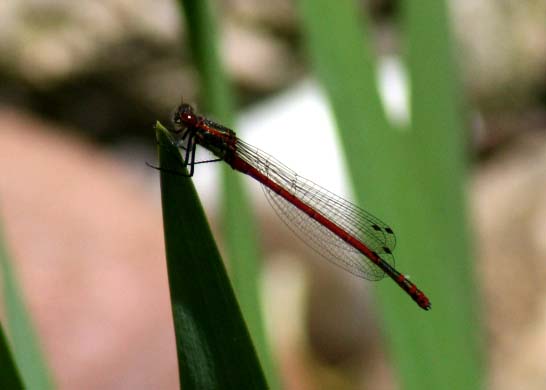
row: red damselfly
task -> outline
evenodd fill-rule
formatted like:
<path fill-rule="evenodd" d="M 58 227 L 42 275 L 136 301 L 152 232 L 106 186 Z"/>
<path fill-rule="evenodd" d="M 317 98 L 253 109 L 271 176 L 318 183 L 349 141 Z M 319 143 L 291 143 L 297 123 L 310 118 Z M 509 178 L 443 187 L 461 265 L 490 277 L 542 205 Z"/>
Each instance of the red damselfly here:
<path fill-rule="evenodd" d="M 173 131 L 177 141 L 177 146 L 184 150 L 184 160 L 189 169 L 189 176 L 193 176 L 195 164 L 200 163 L 195 161 L 196 146 L 200 145 L 213 153 L 217 158 L 209 161 L 224 161 L 234 169 L 252 177 L 262 184 L 266 197 L 281 219 L 301 238 L 326 259 L 355 275 L 368 280 L 380 280 L 386 274 L 404 290 L 421 308 L 428 310 L 431 306 L 429 299 L 416 285 L 394 268 L 394 259 L 392 252 L 396 243 L 395 234 L 390 227 L 377 218 L 360 208 L 300 176 L 269 155 L 237 138 L 234 131 L 195 113 L 189 104 L 182 103 L 174 113 L 173 120 L 175 127 Z"/>

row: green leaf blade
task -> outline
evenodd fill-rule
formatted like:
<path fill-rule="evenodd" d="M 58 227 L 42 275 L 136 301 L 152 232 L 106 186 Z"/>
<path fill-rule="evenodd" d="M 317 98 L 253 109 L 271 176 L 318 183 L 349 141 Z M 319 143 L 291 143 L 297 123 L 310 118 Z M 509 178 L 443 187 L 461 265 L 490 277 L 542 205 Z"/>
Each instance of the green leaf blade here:
<path fill-rule="evenodd" d="M 23 384 L 17 368 L 10 348 L 2 326 L 0 323 L 0 388 L 5 389 L 23 389 Z"/>
<path fill-rule="evenodd" d="M 375 284 L 379 309 L 383 317 L 383 332 L 390 349 L 403 388 L 410 389 L 480 388 L 483 376 L 480 346 L 481 328 L 477 317 L 478 313 L 463 189 L 465 184 L 463 135 L 455 71 L 444 1 L 405 2 L 408 12 L 407 19 L 410 75 L 412 91 L 412 123 L 410 132 L 395 132 L 384 116 L 376 86 L 372 45 L 365 38 L 371 35 L 366 28 L 362 31 L 355 1 L 333 3 L 325 0 L 301 0 L 301 11 L 311 59 L 317 75 L 325 89 L 333 108 L 359 204 L 391 224 L 398 235 L 397 268 L 403 273 L 411 271 L 412 280 L 427 294 L 432 303 L 432 311 L 423 312 L 390 281 Z"/>
<path fill-rule="evenodd" d="M 33 389 L 53 389 L 53 385 L 50 373 L 44 358 L 28 312 L 24 304 L 20 287 L 16 279 L 14 270 L 8 258 L 7 251 L 3 244 L 3 240 L 0 239 L 0 268 L 2 276 L 3 292 L 6 310 L 6 323 L 11 342 L 13 356 L 22 379 L 26 388 Z M 9 366 L 0 368 L 8 370 L 7 375 L 16 375 L 9 372 Z"/>
<path fill-rule="evenodd" d="M 182 161 L 179 151 L 175 146 L 166 130 L 158 123 L 156 130 L 159 147 L 165 240 L 170 288 L 178 356 L 181 388 L 224 388 L 229 389 L 252 388 L 268 388 L 228 278 L 196 194 L 190 179 L 173 173 L 181 171 Z"/>
<path fill-rule="evenodd" d="M 261 255 L 259 250 L 256 224 L 249 205 L 249 200 L 241 179 L 229 167 L 223 166 L 221 184 L 222 193 L 220 197 L 222 228 L 226 255 L 230 268 L 230 275 L 244 316 L 270 387 L 274 389 L 281 389 L 279 375 L 269 345 L 262 315 L 260 280 L 261 270 L 260 263 Z M 233 125 L 235 99 L 223 66 L 218 48 L 219 44 L 217 9 L 218 2 L 185 0 L 179 2 L 187 24 L 188 42 L 199 77 L 200 91 L 203 112 L 227 126 Z"/>

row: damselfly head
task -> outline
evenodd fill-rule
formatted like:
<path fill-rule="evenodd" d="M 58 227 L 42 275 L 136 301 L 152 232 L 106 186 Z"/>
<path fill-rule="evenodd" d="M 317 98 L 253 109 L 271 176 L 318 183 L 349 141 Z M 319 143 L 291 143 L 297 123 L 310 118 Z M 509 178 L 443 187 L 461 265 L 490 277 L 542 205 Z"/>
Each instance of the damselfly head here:
<path fill-rule="evenodd" d="M 172 118 L 176 131 L 180 131 L 189 127 L 194 126 L 197 122 L 197 117 L 194 112 L 192 106 L 186 103 L 182 103 L 175 111 Z"/>

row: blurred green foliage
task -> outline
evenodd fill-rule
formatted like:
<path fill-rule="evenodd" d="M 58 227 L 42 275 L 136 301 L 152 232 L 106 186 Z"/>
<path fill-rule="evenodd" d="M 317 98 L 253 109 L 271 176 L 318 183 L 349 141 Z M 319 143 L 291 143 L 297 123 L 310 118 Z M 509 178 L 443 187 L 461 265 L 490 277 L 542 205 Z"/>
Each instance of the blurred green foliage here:
<path fill-rule="evenodd" d="M 453 59 L 453 47 L 445 2 L 438 0 L 404 2 L 401 28 L 405 46 L 405 57 L 410 80 L 411 110 L 410 128 L 405 131 L 396 130 L 386 116 L 378 93 L 376 71 L 378 59 L 373 50 L 370 21 L 359 12 L 354 1 L 303 0 L 299 2 L 306 42 L 312 65 L 331 102 L 359 204 L 390 222 L 399 237 L 397 249 L 398 267 L 401 271 L 411 270 L 413 279 L 432 301 L 432 309 L 429 313 L 421 310 L 390 281 L 376 285 L 378 307 L 383 317 L 383 332 L 399 375 L 399 383 L 406 389 L 476 389 L 482 387 L 484 377 L 480 339 L 482 335 L 478 317 L 479 303 L 473 278 L 473 259 L 471 254 L 464 196 L 466 155 L 464 146 L 465 130 L 463 123 L 457 71 Z"/>

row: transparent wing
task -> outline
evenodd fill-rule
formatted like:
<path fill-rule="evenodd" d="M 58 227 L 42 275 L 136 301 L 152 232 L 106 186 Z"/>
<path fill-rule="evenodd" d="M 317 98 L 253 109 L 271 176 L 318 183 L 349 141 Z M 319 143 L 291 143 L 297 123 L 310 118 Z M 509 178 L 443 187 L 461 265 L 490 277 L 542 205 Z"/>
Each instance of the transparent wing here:
<path fill-rule="evenodd" d="M 249 163 L 270 179 L 280 185 L 292 194 L 350 234 L 361 241 L 371 250 L 377 253 L 385 261 L 394 267 L 394 258 L 392 254 L 396 244 L 395 234 L 389 226 L 364 210 L 307 179 L 303 178 L 271 156 L 255 147 L 238 140 L 237 145 L 237 153 L 239 157 Z M 295 234 L 325 258 L 353 274 L 369 280 L 378 280 L 384 277 L 384 273 L 364 255 L 325 227 L 269 188 L 263 184 L 263 190 L 269 202 L 279 216 Z"/>

